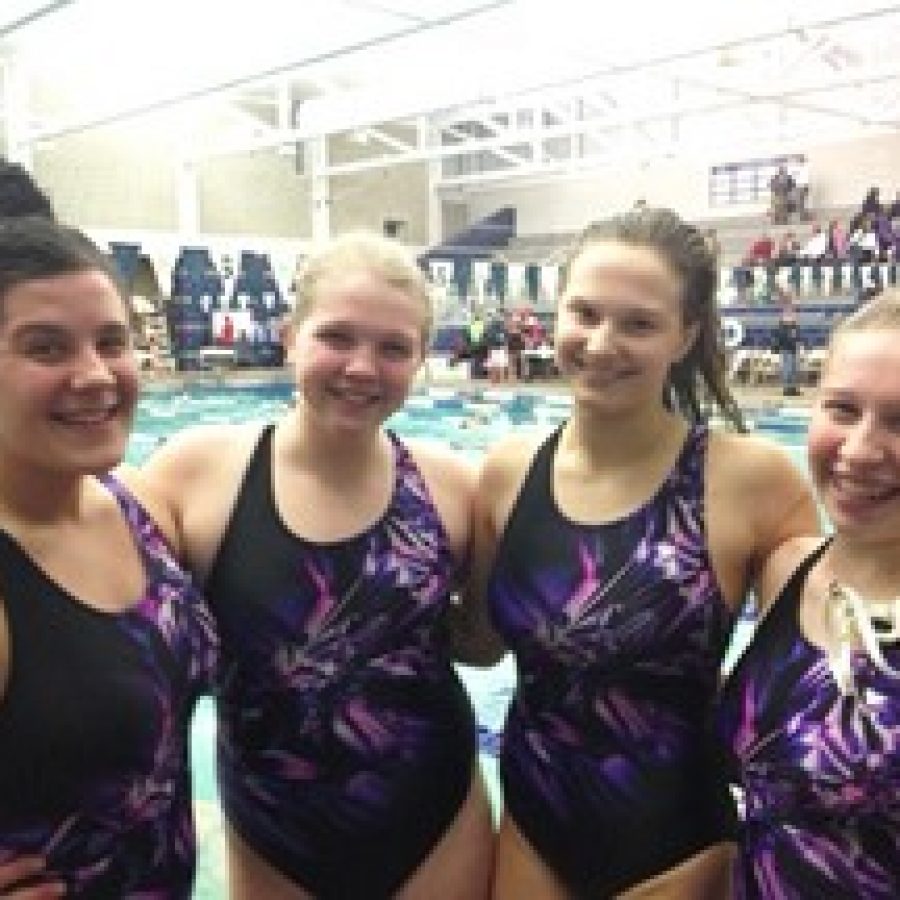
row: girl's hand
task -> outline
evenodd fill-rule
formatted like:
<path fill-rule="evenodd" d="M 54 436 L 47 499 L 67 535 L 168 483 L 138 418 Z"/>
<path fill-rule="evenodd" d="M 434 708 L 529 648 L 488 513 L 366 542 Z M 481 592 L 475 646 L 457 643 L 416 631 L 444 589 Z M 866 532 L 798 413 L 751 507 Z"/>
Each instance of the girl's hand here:
<path fill-rule="evenodd" d="M 54 880 L 44 881 L 38 884 L 33 880 L 46 874 L 46 863 L 41 857 L 25 856 L 0 865 L 0 898 L 8 898 L 8 900 L 49 900 L 63 896 L 66 888 L 61 882 Z M 27 881 L 32 883 L 26 887 L 15 887 Z"/>

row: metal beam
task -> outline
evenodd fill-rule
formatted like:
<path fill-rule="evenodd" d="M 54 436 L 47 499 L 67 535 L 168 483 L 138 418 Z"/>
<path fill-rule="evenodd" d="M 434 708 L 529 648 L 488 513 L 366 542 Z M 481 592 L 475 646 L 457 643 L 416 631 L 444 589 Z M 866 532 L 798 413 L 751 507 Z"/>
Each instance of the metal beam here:
<path fill-rule="evenodd" d="M 108 113 L 38 131 L 32 137 L 36 143 L 145 115 L 173 106 L 195 101 L 248 86 L 264 84 L 315 65 L 368 50 L 471 19 L 511 4 L 514 0 L 490 0 L 477 6 L 429 20 L 424 24 L 409 25 L 362 40 L 249 75 L 237 77 Z M 288 140 L 302 139 L 295 137 Z"/>
<path fill-rule="evenodd" d="M 76 0 L 54 0 L 54 2 L 49 2 L 10 22 L 0 28 L 0 41 L 19 30 L 65 7 L 72 5 Z"/>

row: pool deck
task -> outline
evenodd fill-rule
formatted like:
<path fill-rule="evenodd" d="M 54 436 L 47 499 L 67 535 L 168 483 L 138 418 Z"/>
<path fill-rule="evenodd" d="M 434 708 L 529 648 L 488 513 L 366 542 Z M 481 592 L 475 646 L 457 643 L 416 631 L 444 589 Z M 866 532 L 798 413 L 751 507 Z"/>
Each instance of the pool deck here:
<path fill-rule="evenodd" d="M 179 389 L 192 386 L 212 387 L 223 386 L 293 384 L 293 374 L 290 368 L 277 369 L 251 369 L 165 373 L 144 373 L 143 384 L 144 389 Z M 485 391 L 557 396 L 567 393 L 567 385 L 559 380 L 504 382 L 493 382 L 485 380 L 420 378 L 416 383 L 417 389 L 438 388 L 455 390 L 464 393 L 474 393 Z M 768 385 L 733 385 L 734 394 L 741 408 L 747 412 L 756 411 L 775 412 L 785 409 L 800 411 L 809 409 L 815 389 L 811 386 L 800 387 L 801 393 L 794 396 L 784 396 L 780 387 Z"/>

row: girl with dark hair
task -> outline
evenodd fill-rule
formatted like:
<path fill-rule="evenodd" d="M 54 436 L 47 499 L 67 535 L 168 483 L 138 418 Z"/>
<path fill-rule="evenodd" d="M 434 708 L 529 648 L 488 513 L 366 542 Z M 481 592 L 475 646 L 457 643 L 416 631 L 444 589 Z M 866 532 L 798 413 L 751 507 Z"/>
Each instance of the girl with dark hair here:
<path fill-rule="evenodd" d="M 515 435 L 489 453 L 482 470 L 475 535 L 475 601 L 460 608 L 455 631 L 461 656 L 481 665 L 496 659 L 505 643 L 516 656 L 520 680 L 507 723 L 501 765 L 506 811 L 498 838 L 495 898 L 537 898 L 643 896 L 645 892 L 691 900 L 726 897 L 733 824 L 731 801 L 710 740 L 709 715 L 731 626 L 750 582 L 769 552 L 789 536 L 816 532 L 818 517 L 803 478 L 777 446 L 760 439 L 708 428 L 702 410 L 711 403 L 736 431 L 743 425 L 727 383 L 714 298 L 715 267 L 701 234 L 669 210 L 640 209 L 588 227 L 570 254 L 559 304 L 555 345 L 558 369 L 571 385 L 574 403 L 570 420 L 541 444 Z"/>
<path fill-rule="evenodd" d="M 28 900 L 61 895 L 84 898 L 152 897 L 179 900 L 190 896 L 195 862 L 187 749 L 188 729 L 194 701 L 211 677 L 216 648 L 210 614 L 172 554 L 176 523 L 133 472 L 110 473 L 124 455 L 139 387 L 125 300 L 103 255 L 83 236 L 40 217 L 0 220 L 0 696 L 0 895 Z"/>

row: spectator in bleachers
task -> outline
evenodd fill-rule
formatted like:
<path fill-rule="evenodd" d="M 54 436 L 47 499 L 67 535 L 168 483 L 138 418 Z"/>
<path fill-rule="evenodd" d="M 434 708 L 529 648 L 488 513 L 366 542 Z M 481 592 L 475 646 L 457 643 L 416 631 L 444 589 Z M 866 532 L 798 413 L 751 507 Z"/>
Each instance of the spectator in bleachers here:
<path fill-rule="evenodd" d="M 891 220 L 900 218 L 900 191 L 897 191 L 893 202 L 886 213 Z"/>
<path fill-rule="evenodd" d="M 878 258 L 879 248 L 877 232 L 869 216 L 863 216 L 856 227 L 849 236 L 848 243 L 847 255 L 850 260 L 857 263 L 871 262 Z"/>
<path fill-rule="evenodd" d="M 813 227 L 811 235 L 801 249 L 798 255 L 803 259 L 809 261 L 821 261 L 828 255 L 829 249 L 829 235 L 817 222 Z"/>
<path fill-rule="evenodd" d="M 880 189 L 877 187 L 871 187 L 865 197 L 861 209 L 862 215 L 872 217 L 879 215 L 884 211 L 880 199 Z"/>
<path fill-rule="evenodd" d="M 771 195 L 769 215 L 773 223 L 782 224 L 788 221 L 792 196 L 796 183 L 793 177 L 788 171 L 786 165 L 782 164 L 770 180 L 769 184 Z"/>
<path fill-rule="evenodd" d="M 847 251 L 847 235 L 839 221 L 835 219 L 829 223 L 828 238 L 828 248 L 827 255 L 833 259 L 840 260 L 845 258 Z"/>
<path fill-rule="evenodd" d="M 794 186 L 788 199 L 788 212 L 797 214 L 803 221 L 810 218 L 808 199 L 809 195 L 809 176 L 808 165 L 805 158 L 795 164 L 791 173 L 794 180 Z"/>
<path fill-rule="evenodd" d="M 771 261 L 774 255 L 775 247 L 774 243 L 771 237 L 768 233 L 762 233 L 751 245 L 749 249 L 746 261 L 750 265 L 766 264 Z"/>
<path fill-rule="evenodd" d="M 875 218 L 874 223 L 878 241 L 878 258 L 885 262 L 891 254 L 892 255 L 895 242 L 897 236 L 894 229 L 894 224 L 886 214 L 882 213 Z"/>
<path fill-rule="evenodd" d="M 790 265 L 797 261 L 799 255 L 801 250 L 799 242 L 796 238 L 794 232 L 790 231 L 784 234 L 779 242 L 776 260 L 780 265 Z"/>

